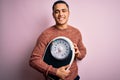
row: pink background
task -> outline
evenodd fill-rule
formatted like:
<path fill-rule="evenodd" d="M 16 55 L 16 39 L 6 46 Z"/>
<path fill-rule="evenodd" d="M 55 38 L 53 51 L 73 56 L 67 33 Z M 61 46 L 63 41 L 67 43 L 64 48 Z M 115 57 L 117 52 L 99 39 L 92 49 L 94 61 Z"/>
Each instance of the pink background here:
<path fill-rule="evenodd" d="M 70 24 L 81 30 L 83 37 L 83 41 L 87 49 L 87 55 L 82 61 L 78 62 L 79 68 L 79 75 L 81 76 L 81 80 L 120 80 L 120 41 L 120 8 L 120 0 L 66 0 L 70 6 L 70 10 L 71 12 L 69 20 L 69 24 Z M 0 80 L 44 80 L 41 74 L 40 73 L 29 66 L 29 60 L 30 56 L 35 44 L 38 37 L 42 31 L 54 24 L 54 20 L 52 16 L 52 8 L 51 10 L 52 5 L 55 0 L 0 0 Z"/>

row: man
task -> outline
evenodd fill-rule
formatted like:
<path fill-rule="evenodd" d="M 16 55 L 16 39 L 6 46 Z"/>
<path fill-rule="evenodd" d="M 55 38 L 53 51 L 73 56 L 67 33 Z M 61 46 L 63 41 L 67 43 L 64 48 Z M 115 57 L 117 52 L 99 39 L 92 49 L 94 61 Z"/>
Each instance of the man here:
<path fill-rule="evenodd" d="M 31 56 L 30 60 L 30 64 L 31 66 L 44 74 L 45 74 L 47 80 L 48 79 L 49 79 L 48 75 L 50 74 L 51 75 L 56 76 L 63 80 L 79 80 L 78 72 L 77 59 L 80 60 L 81 60 L 85 57 L 86 53 L 86 49 L 83 44 L 82 39 L 82 38 L 81 34 L 79 30 L 67 24 L 69 16 L 70 13 L 68 4 L 64 1 L 60 0 L 58 1 L 56 1 L 53 5 L 53 16 L 55 20 L 56 24 L 45 30 L 39 37 L 36 45 Z M 67 70 L 65 69 L 69 67 L 69 65 L 63 66 L 59 68 L 55 68 L 51 65 L 46 64 L 43 60 L 44 52 L 46 48 L 46 47 L 50 41 L 56 37 L 58 37 L 59 36 L 64 36 L 70 39 L 74 44 L 75 54 L 75 58 L 69 70 Z"/>

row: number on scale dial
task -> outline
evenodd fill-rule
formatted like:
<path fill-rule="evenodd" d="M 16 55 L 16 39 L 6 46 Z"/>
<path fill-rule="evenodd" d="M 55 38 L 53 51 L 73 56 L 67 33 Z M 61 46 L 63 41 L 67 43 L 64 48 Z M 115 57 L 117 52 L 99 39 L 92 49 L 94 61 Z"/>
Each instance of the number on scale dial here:
<path fill-rule="evenodd" d="M 63 59 L 67 58 L 71 50 L 70 51 L 70 47 L 69 43 L 65 40 L 61 39 L 58 39 L 52 42 L 51 50 L 51 53 L 54 58 L 59 60 L 63 60 Z"/>

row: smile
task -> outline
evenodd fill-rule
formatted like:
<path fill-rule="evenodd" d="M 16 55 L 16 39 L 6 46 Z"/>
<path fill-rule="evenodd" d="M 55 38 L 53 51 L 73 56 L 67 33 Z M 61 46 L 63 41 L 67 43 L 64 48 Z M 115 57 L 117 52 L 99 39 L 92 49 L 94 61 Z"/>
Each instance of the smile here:
<path fill-rule="evenodd" d="M 61 21 L 65 19 L 66 18 L 61 17 L 63 18 L 57 18 Z"/>

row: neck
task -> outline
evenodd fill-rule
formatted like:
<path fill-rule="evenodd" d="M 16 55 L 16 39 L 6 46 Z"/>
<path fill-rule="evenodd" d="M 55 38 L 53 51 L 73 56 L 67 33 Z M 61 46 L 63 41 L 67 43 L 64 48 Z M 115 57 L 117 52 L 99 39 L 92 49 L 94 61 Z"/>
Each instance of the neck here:
<path fill-rule="evenodd" d="M 62 30 L 67 28 L 68 27 L 66 23 L 65 25 L 56 25 L 57 28 Z"/>

